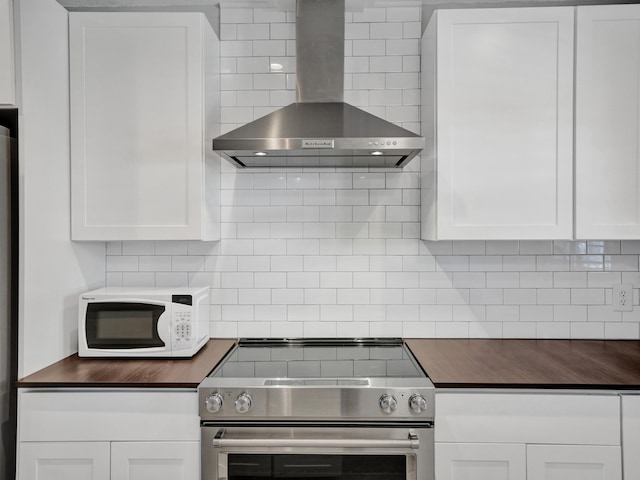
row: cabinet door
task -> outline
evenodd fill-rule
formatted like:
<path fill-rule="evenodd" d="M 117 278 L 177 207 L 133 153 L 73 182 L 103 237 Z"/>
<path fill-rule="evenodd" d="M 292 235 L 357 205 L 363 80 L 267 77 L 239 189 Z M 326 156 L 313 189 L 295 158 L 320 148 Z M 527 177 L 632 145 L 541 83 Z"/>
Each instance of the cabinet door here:
<path fill-rule="evenodd" d="M 609 5 L 609 6 L 577 7 L 576 100 L 576 237 L 582 239 L 640 239 L 640 59 L 638 52 L 640 41 L 640 5 Z"/>
<path fill-rule="evenodd" d="M 108 442 L 21 442 L 19 446 L 19 464 L 18 479 L 23 480 L 109 480 L 110 464 L 109 466 L 110 451 Z"/>
<path fill-rule="evenodd" d="M 526 456 L 525 445 L 507 444 L 435 443 L 435 479 L 440 480 L 526 480 Z"/>
<path fill-rule="evenodd" d="M 200 473 L 200 451 L 198 442 L 113 442 L 111 448 L 111 479 L 116 480 L 198 480 Z"/>
<path fill-rule="evenodd" d="M 624 479 L 640 479 L 640 395 L 622 395 L 622 437 L 623 463 Z"/>
<path fill-rule="evenodd" d="M 573 35 L 574 9 L 570 7 L 535 8 L 464 10 L 443 10 L 436 12 L 435 93 L 436 105 L 435 199 L 438 224 L 424 236 L 431 239 L 502 239 L 571 238 L 573 234 Z M 426 222 L 433 221 L 433 207 L 423 204 Z"/>
<path fill-rule="evenodd" d="M 621 452 L 618 446 L 580 446 L 558 445 L 527 445 L 527 480 L 618 480 L 622 479 L 621 468 Z"/>
<path fill-rule="evenodd" d="M 215 240 L 215 228 L 207 225 L 214 220 L 205 212 L 205 177 L 210 173 L 205 166 L 205 155 L 214 155 L 204 143 L 205 96 L 211 76 L 205 70 L 205 52 L 217 45 L 215 36 L 201 13 L 95 13 L 75 12 L 70 14 L 70 48 L 72 192 L 72 239 L 77 240 Z"/>
<path fill-rule="evenodd" d="M 12 0 L 0 0 L 0 104 L 15 104 L 14 46 L 13 31 L 13 25 Z"/>

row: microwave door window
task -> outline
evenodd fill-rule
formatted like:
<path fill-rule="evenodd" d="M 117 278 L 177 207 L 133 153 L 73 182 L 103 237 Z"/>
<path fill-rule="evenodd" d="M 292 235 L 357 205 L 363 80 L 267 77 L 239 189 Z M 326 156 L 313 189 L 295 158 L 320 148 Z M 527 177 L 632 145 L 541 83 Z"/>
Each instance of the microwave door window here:
<path fill-rule="evenodd" d="M 110 349 L 114 348 L 123 349 L 162 347 L 166 345 L 158 335 L 158 322 L 160 317 L 165 310 L 164 306 L 158 305 L 119 302 L 97 302 L 88 305 L 86 320 L 87 343 L 89 348 L 99 348 Z"/>

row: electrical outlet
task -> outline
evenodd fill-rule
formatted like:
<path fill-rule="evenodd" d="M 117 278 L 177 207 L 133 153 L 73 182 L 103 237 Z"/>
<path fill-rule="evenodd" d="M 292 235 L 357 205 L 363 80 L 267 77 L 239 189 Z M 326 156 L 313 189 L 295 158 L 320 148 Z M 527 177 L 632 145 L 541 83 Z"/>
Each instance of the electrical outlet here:
<path fill-rule="evenodd" d="M 633 311 L 633 284 L 613 284 L 613 307 L 614 311 Z"/>

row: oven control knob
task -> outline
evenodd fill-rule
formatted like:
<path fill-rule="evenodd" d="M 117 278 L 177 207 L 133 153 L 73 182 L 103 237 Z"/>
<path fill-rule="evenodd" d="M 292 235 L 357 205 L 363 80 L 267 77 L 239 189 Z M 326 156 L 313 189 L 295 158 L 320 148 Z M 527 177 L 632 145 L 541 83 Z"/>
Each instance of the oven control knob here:
<path fill-rule="evenodd" d="M 421 394 L 415 394 L 410 397 L 409 402 L 409 407 L 414 413 L 419 414 L 426 410 L 427 406 L 427 401 Z"/>
<path fill-rule="evenodd" d="M 236 398 L 235 403 L 235 408 L 238 413 L 246 413 L 251 407 L 252 401 L 251 396 L 247 393 L 242 393 Z"/>
<path fill-rule="evenodd" d="M 208 395 L 205 401 L 205 406 L 208 412 L 212 413 L 216 413 L 222 408 L 223 400 L 222 396 L 218 393 L 215 393 Z"/>
<path fill-rule="evenodd" d="M 392 413 L 396 410 L 397 406 L 397 402 L 396 398 L 392 395 L 388 394 L 385 394 L 380 397 L 379 402 L 380 407 L 384 412 L 388 414 Z"/>

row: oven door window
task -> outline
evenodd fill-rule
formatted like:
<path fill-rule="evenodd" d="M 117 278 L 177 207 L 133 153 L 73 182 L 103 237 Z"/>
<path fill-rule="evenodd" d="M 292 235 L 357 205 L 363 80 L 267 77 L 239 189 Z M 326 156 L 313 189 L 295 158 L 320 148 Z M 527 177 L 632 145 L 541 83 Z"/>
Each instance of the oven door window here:
<path fill-rule="evenodd" d="M 407 465 L 409 461 L 416 462 L 413 455 L 402 455 L 314 454 L 228 454 L 228 480 L 299 479 L 336 480 L 365 480 L 369 479 L 402 480 L 407 480 Z"/>
<path fill-rule="evenodd" d="M 87 344 L 89 348 L 106 349 L 125 349 L 163 347 L 165 344 L 158 334 L 158 320 L 166 308 L 162 305 L 158 305 L 142 303 L 112 302 L 94 302 L 87 305 L 86 320 L 86 326 Z"/>

